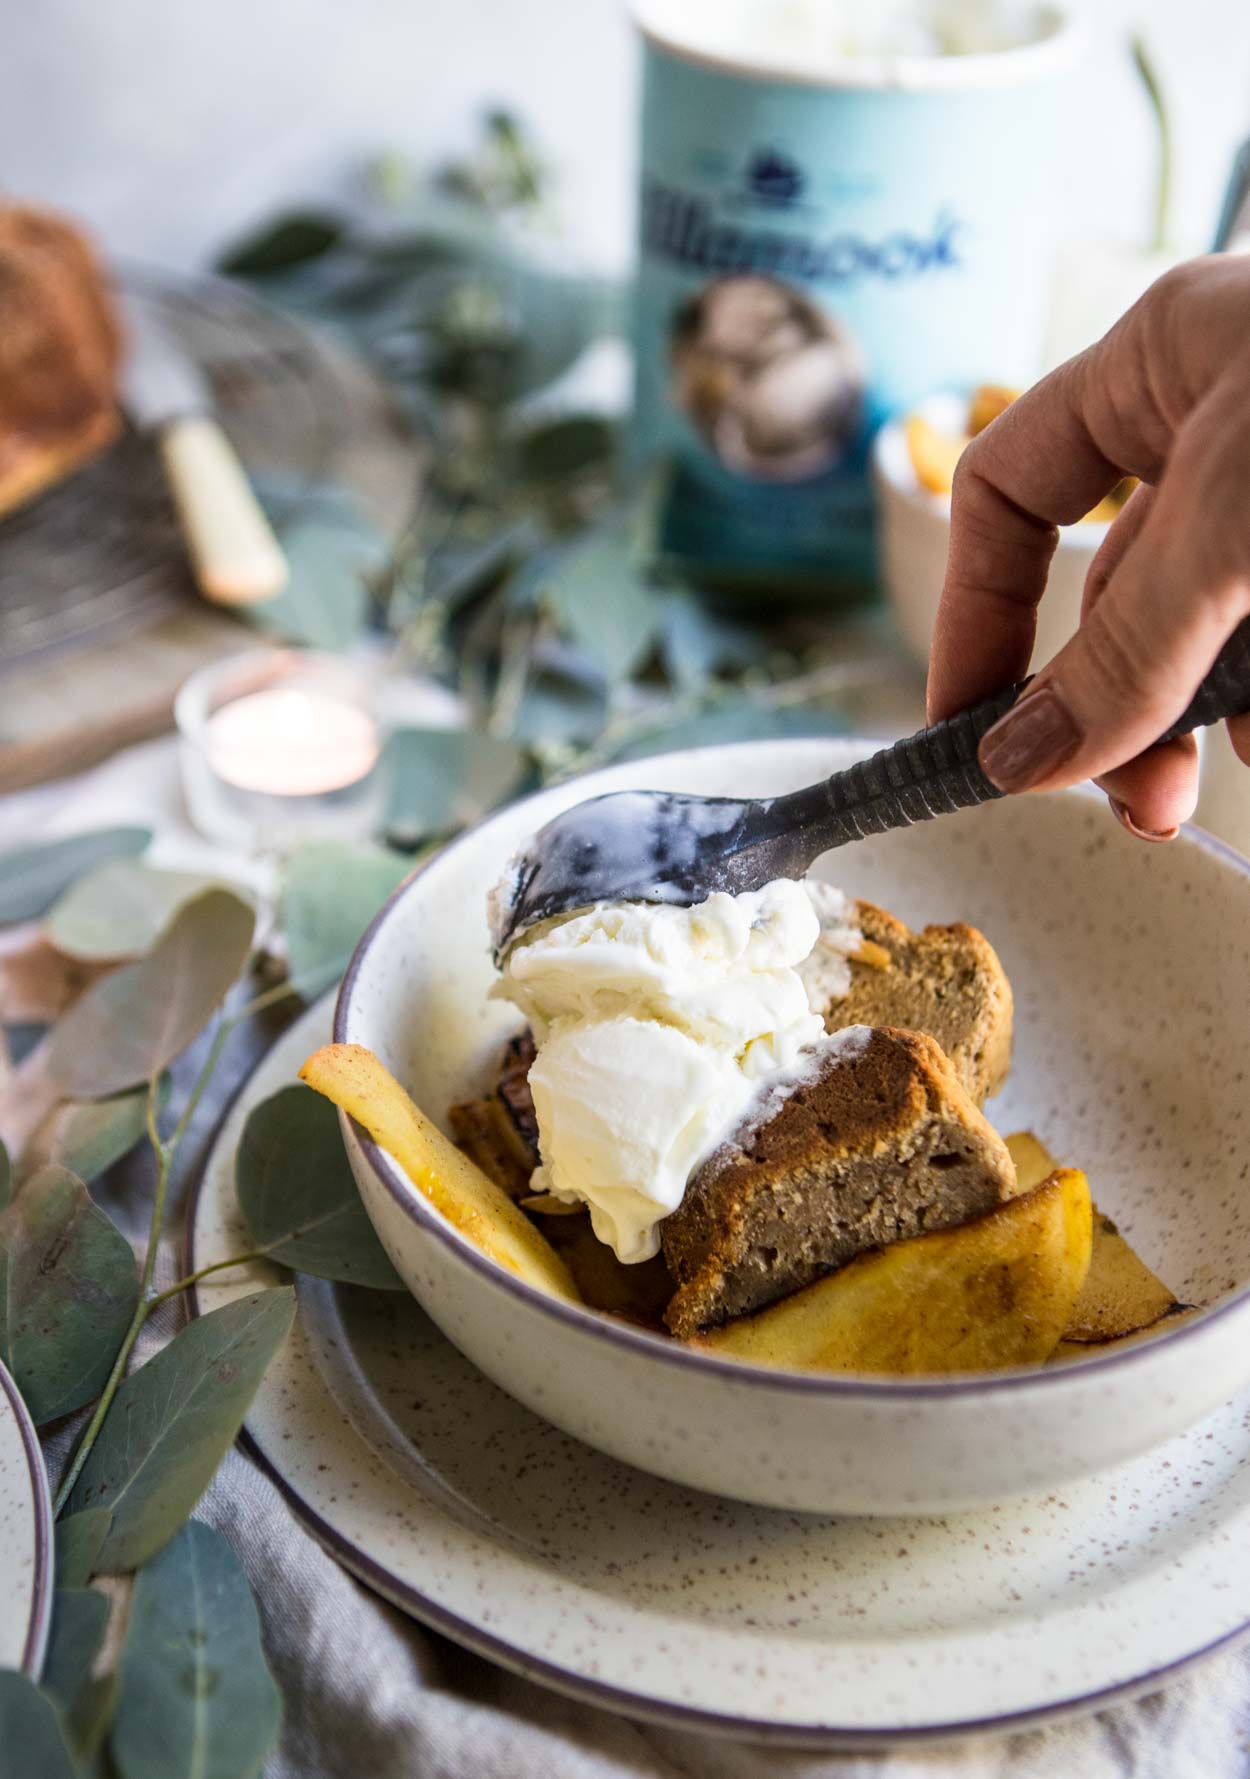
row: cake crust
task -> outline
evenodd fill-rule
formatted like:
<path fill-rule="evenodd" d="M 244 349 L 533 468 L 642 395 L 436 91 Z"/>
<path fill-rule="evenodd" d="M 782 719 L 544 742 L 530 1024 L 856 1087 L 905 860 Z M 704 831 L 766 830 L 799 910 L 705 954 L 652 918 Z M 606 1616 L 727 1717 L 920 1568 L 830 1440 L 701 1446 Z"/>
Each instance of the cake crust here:
<path fill-rule="evenodd" d="M 959 1074 L 933 1037 L 921 1032 L 886 1027 L 869 1030 L 860 1042 L 834 1047 L 763 1123 L 748 1124 L 695 1171 L 681 1205 L 660 1225 L 664 1257 L 678 1287 L 664 1317 L 672 1333 L 685 1337 L 763 1307 L 835 1269 L 865 1250 L 979 1217 L 1016 1193 L 1016 1173 L 1005 1145 L 967 1093 Z"/>
<path fill-rule="evenodd" d="M 971 1098 L 978 1104 L 1001 1089 L 1010 1068 L 1014 1008 L 1010 984 L 993 947 L 980 931 L 964 923 L 927 927 L 916 933 L 880 907 L 861 900 L 856 907 L 861 934 L 884 954 L 885 963 L 850 959 L 851 985 L 848 993 L 831 1001 L 825 1010 L 826 1030 L 852 1025 L 888 1026 L 928 1033 L 948 1056 Z"/>

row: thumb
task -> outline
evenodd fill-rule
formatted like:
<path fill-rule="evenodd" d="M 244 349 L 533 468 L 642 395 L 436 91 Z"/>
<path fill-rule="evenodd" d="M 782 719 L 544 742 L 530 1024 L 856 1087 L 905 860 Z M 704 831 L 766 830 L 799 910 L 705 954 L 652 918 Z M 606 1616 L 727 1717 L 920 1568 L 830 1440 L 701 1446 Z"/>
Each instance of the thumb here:
<path fill-rule="evenodd" d="M 979 758 L 988 778 L 1005 792 L 1055 788 L 1112 771 L 1147 750 L 1183 712 L 1231 632 L 1250 609 L 1250 537 L 1233 517 L 1245 502 L 1226 498 L 1230 464 L 1243 460 L 1224 426 L 1217 443 L 1212 441 L 1212 417 L 1198 409 L 1183 431 L 1145 522 L 1083 618 L 1079 630 L 982 742 Z"/>

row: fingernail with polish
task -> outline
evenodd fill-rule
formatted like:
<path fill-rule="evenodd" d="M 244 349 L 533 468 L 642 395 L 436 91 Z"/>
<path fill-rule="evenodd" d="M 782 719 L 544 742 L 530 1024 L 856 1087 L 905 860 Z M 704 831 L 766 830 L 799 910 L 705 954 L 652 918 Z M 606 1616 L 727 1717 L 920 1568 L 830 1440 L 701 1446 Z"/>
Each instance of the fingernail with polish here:
<path fill-rule="evenodd" d="M 1161 830 L 1145 828 L 1138 824 L 1125 804 L 1115 797 L 1109 797 L 1110 807 L 1121 824 L 1129 833 L 1140 839 L 1153 843 L 1166 843 L 1175 838 L 1179 831 L 1178 827 Z"/>
<path fill-rule="evenodd" d="M 1074 754 L 1082 738 L 1076 722 L 1055 689 L 1048 685 L 1027 692 L 987 733 L 978 748 L 981 768 L 996 787 L 1005 792 L 1023 792 L 1046 778 Z"/>

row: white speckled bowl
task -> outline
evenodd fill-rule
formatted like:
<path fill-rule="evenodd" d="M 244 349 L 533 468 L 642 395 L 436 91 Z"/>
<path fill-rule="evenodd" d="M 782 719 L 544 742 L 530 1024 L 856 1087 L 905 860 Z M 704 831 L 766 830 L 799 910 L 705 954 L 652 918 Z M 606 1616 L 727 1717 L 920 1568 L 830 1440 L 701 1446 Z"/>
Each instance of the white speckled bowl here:
<path fill-rule="evenodd" d="M 882 903 L 911 924 L 966 918 L 996 944 L 1015 989 L 1017 1042 L 1012 1080 L 988 1111 L 1002 1131 L 1031 1126 L 1063 1160 L 1085 1167 L 1098 1200 L 1175 1290 L 1211 1312 L 1153 1340 L 1069 1367 L 955 1378 L 893 1380 L 780 1373 L 715 1359 L 543 1296 L 493 1264 L 446 1223 L 362 1131 L 343 1120 L 347 1149 L 368 1211 L 401 1275 L 437 1325 L 487 1376 L 567 1432 L 659 1476 L 754 1503 L 830 1513 L 898 1514 L 962 1509 L 1049 1487 L 1138 1453 L 1182 1430 L 1250 1382 L 1250 863 L 1194 830 L 1167 848 L 1148 848 L 1124 835 L 1097 796 L 1077 792 L 999 802 L 828 855 L 822 867 L 847 889 Z M 479 1085 L 516 1012 L 485 997 L 492 980 L 483 901 L 513 848 L 559 810 L 593 793 L 634 786 L 762 796 L 807 784 L 871 751 L 863 742 L 792 741 L 712 748 L 628 764 L 546 791 L 491 818 L 448 847 L 396 893 L 362 941 L 339 996 L 335 1037 L 372 1047 L 434 1117 Z"/>

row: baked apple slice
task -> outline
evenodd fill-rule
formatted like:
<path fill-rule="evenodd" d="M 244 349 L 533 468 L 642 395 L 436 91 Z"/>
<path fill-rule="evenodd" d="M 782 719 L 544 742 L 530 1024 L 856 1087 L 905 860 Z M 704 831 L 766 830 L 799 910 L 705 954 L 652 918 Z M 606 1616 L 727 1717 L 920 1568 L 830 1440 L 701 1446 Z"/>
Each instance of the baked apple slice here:
<path fill-rule="evenodd" d="M 1077 1299 L 1063 1337 L 1066 1343 L 1102 1344 L 1147 1330 L 1180 1307 L 1174 1294 L 1143 1261 L 1119 1231 L 1113 1220 L 1094 1206 L 1091 1262 L 1086 1281 Z M 1004 1140 L 1016 1167 L 1020 1188 L 1028 1190 L 1059 1165 L 1032 1132 L 1010 1135 Z"/>
<path fill-rule="evenodd" d="M 697 1338 L 703 1350 L 764 1365 L 828 1372 L 910 1374 L 966 1372 L 1045 1362 L 1062 1337 L 1090 1265 L 1092 1222 L 1088 1185 L 1081 1172 L 1061 1168 L 1030 1191 L 959 1227 L 898 1242 L 857 1258 L 842 1269 L 763 1310 Z"/>
<path fill-rule="evenodd" d="M 513 1200 L 441 1132 L 413 1101 L 373 1052 L 357 1044 L 330 1044 L 316 1051 L 300 1069 L 300 1078 L 363 1126 L 447 1221 L 497 1263 L 535 1287 L 575 1303 L 581 1299 L 570 1272 L 552 1246 Z"/>

